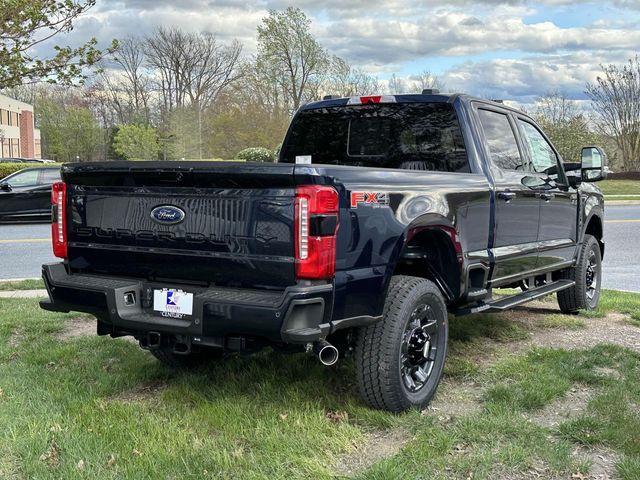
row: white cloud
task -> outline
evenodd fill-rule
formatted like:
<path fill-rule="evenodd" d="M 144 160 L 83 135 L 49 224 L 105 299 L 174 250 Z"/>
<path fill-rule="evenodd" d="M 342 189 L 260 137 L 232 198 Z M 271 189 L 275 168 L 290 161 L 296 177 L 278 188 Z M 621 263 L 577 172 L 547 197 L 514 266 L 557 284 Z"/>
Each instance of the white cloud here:
<path fill-rule="evenodd" d="M 516 100 L 522 103 L 530 103 L 536 97 L 551 91 L 559 90 L 570 98 L 580 100 L 585 98 L 584 91 L 587 83 L 595 81 L 600 72 L 600 63 L 622 63 L 630 56 L 623 53 L 614 56 L 604 53 L 580 52 L 561 55 L 528 57 L 521 59 L 499 59 L 476 62 L 466 62 L 445 72 L 443 78 L 449 90 L 466 92 L 485 97 L 512 100 Z"/>
<path fill-rule="evenodd" d="M 160 25 L 179 27 L 186 30 L 213 32 L 223 41 L 235 38 L 243 42 L 245 54 L 254 53 L 256 44 L 256 27 L 270 9 L 284 9 L 292 3 L 304 9 L 313 20 L 312 30 L 328 50 L 347 59 L 350 63 L 383 77 L 394 71 L 408 71 L 407 65 L 417 65 L 416 72 L 430 66 L 434 57 L 460 58 L 460 63 L 441 73 L 448 87 L 492 97 L 527 99 L 551 89 L 563 89 L 575 96 L 580 96 L 586 82 L 593 79 L 601 63 L 622 62 L 640 47 L 640 0 L 613 0 L 597 2 L 593 0 L 481 0 L 382 0 L 374 4 L 369 0 L 300 0 L 296 2 L 281 0 L 262 0 L 252 3 L 241 0 L 101 0 L 76 26 L 73 32 L 65 38 L 56 38 L 57 44 L 79 45 L 95 35 L 106 46 L 112 38 L 147 34 Z M 562 27 L 550 21 L 530 22 L 529 18 L 542 18 L 577 4 L 595 11 L 594 6 L 609 10 L 609 16 L 596 17 L 589 26 Z M 621 12 L 618 19 L 612 12 Z"/>
<path fill-rule="evenodd" d="M 440 12 L 413 20 L 381 19 L 347 19 L 330 23 L 322 33 L 323 41 L 333 50 L 356 61 L 363 62 L 385 63 L 411 60 L 416 58 L 441 55 L 452 56 L 472 55 L 481 53 L 518 50 L 523 52 L 544 53 L 553 53 L 562 51 L 620 49 L 631 50 L 640 45 L 640 30 L 630 27 L 626 28 L 584 27 L 562 28 L 550 22 L 528 24 L 518 17 L 492 17 L 484 18 L 456 12 Z"/>

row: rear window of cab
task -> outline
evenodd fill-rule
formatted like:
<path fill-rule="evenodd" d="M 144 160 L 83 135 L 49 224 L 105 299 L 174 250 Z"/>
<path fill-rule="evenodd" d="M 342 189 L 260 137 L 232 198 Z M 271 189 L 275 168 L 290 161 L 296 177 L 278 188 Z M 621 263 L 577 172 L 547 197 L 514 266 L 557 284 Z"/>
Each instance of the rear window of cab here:
<path fill-rule="evenodd" d="M 294 163 L 297 156 L 311 156 L 311 163 L 431 171 L 470 172 L 469 164 L 461 130 L 455 110 L 450 103 L 386 103 L 320 108 L 301 111 L 294 119 L 279 161 L 286 163 Z"/>

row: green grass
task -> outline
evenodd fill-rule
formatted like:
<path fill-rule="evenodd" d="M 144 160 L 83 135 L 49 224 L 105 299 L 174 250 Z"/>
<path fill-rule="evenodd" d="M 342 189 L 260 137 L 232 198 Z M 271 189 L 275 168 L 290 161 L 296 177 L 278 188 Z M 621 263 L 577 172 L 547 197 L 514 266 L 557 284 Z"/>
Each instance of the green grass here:
<path fill-rule="evenodd" d="M 612 197 L 608 196 L 605 198 L 606 202 L 610 204 L 613 200 L 614 202 L 619 201 L 623 201 L 625 202 L 630 201 L 637 202 L 635 201 L 640 201 L 640 197 L 628 196 L 618 196 Z"/>
<path fill-rule="evenodd" d="M 598 187 L 603 191 L 604 195 L 640 195 L 640 181 L 636 180 L 605 180 L 597 183 Z"/>
<path fill-rule="evenodd" d="M 630 292 L 624 292 L 613 290 L 604 290 L 597 309 L 593 311 L 588 311 L 581 312 L 581 316 L 592 317 L 602 317 L 611 312 L 617 312 L 630 315 L 632 321 L 640 321 L 640 309 L 639 294 Z"/>
<path fill-rule="evenodd" d="M 640 357 L 628 350 L 604 344 L 589 350 L 534 349 L 522 354 L 511 354 L 500 349 L 530 336 L 526 326 L 490 314 L 450 319 L 451 339 L 445 381 L 450 382 L 471 381 L 482 393 L 480 411 L 464 413 L 447 420 L 413 411 L 400 416 L 372 410 L 362 404 L 355 389 L 353 361 L 342 361 L 337 368 L 323 368 L 309 355 L 286 356 L 267 351 L 245 358 L 234 358 L 190 372 L 170 372 L 131 342 L 95 336 L 61 340 L 59 334 L 76 314 L 54 314 L 40 310 L 32 299 L 0 299 L 0 478 L 72 479 L 77 478 L 244 478 L 336 478 L 332 469 L 339 455 L 355 451 L 370 431 L 404 430 L 412 439 L 399 453 L 358 474 L 364 479 L 414 478 L 494 478 L 503 474 L 516 478 L 542 465 L 546 475 L 566 478 L 589 469 L 588 463 L 572 454 L 576 444 L 605 445 L 619 453 L 618 474 L 625 479 L 640 477 L 638 445 L 640 390 Z M 554 429 L 530 421 L 525 415 L 545 407 L 578 386 L 589 386 L 595 393 L 583 415 Z M 603 293 L 603 308 L 639 309 L 640 297 Z M 580 328 L 584 318 L 553 315 L 535 328 Z M 493 349 L 499 353 L 489 364 L 477 360 Z M 338 423 L 326 417 L 329 412 L 341 412 Z M 603 368 L 617 372 L 617 377 L 602 375 Z"/>
<path fill-rule="evenodd" d="M 28 280 L 16 281 L 0 281 L 0 291 L 15 290 L 25 290 L 40 289 L 44 289 L 44 283 L 42 279 L 26 279 Z"/>
<path fill-rule="evenodd" d="M 445 425 L 426 422 L 416 428 L 416 438 L 398 455 L 376 465 L 362 475 L 362 479 L 415 478 L 495 478 L 507 472 L 512 479 L 534 468 L 543 468 L 547 476 L 568 478 L 575 473 L 586 473 L 589 467 L 588 462 L 571 454 L 576 444 L 605 445 L 623 454 L 616 467 L 618 474 L 625 479 L 640 479 L 640 435 L 640 413 L 636 410 L 640 397 L 640 355 L 612 345 L 601 345 L 588 350 L 574 350 L 535 349 L 523 356 L 506 356 L 482 374 L 480 381 L 487 388 L 482 411 L 465 416 Z M 524 414 L 537 411 L 566 395 L 572 387 L 587 385 L 596 392 L 588 405 L 586 417 L 561 424 L 559 428 L 548 428 L 530 421 Z M 623 380 L 601 375 L 600 368 L 608 368 L 618 372 Z"/>
<path fill-rule="evenodd" d="M 549 314 L 542 317 L 537 324 L 542 328 L 561 328 L 571 330 L 578 330 L 586 327 L 586 322 L 582 318 L 572 315 L 553 314 Z"/>

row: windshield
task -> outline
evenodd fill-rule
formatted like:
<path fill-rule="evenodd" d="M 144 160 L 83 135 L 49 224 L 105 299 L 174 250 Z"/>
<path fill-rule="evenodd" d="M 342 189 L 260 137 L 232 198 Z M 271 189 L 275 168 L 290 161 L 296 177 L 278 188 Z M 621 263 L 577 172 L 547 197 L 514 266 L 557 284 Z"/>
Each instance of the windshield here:
<path fill-rule="evenodd" d="M 286 163 L 294 163 L 297 156 L 310 156 L 312 163 L 421 170 L 460 172 L 469 172 L 469 166 L 461 131 L 453 105 L 446 103 L 415 103 L 411 104 L 382 104 L 325 108 L 302 111 L 295 118 L 283 149 L 280 161 Z"/>

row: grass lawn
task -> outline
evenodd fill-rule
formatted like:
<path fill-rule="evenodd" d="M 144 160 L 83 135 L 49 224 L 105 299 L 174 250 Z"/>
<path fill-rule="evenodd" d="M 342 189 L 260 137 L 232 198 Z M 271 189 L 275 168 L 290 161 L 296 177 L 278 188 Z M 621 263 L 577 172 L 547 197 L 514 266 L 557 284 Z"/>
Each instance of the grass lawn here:
<path fill-rule="evenodd" d="M 604 195 L 640 195 L 640 181 L 636 180 L 604 180 L 596 184 L 603 191 Z"/>
<path fill-rule="evenodd" d="M 44 283 L 42 279 L 26 279 L 28 280 L 14 281 L 0 281 L 0 291 L 15 290 L 22 290 L 43 289 L 45 288 Z"/>
<path fill-rule="evenodd" d="M 170 372 L 128 340 L 78 335 L 76 329 L 92 321 L 77 314 L 55 314 L 41 311 L 32 299 L 0 299 L 0 479 L 206 478 L 231 479 L 359 478 L 364 479 L 447 478 L 586 478 L 600 460 L 593 452 L 608 452 L 613 471 L 623 479 L 640 479 L 640 355 L 617 345 L 605 343 L 581 349 L 554 348 L 526 343 L 547 336 L 579 335 L 601 317 L 570 317 L 551 312 L 554 303 L 545 303 L 537 310 L 520 309 L 511 313 L 451 318 L 450 354 L 441 388 L 429 410 L 396 415 L 375 411 L 363 406 L 355 392 L 352 360 L 341 361 L 336 368 L 323 368 L 314 358 L 302 354 L 287 356 L 267 351 L 245 358 L 234 357 L 191 372 Z M 640 295 L 605 292 L 598 316 L 613 311 L 636 313 L 640 310 Z M 552 416 L 562 402 L 582 391 L 590 392 L 579 410 L 566 418 Z M 624 324 L 629 331 L 640 333 L 635 325 Z"/>

